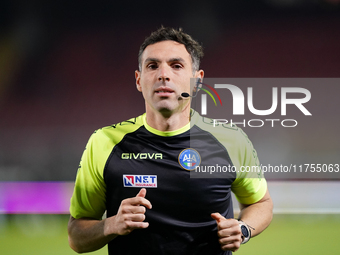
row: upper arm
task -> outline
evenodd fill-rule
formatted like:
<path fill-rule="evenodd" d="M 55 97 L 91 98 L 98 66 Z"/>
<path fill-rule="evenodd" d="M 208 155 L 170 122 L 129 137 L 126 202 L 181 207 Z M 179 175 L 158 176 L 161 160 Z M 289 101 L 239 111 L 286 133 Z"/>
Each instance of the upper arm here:
<path fill-rule="evenodd" d="M 71 199 L 70 212 L 72 216 L 77 219 L 86 217 L 91 218 L 101 219 L 106 207 L 106 187 L 103 175 L 104 167 L 109 154 L 113 148 L 107 147 L 105 137 L 96 133 L 91 136 L 83 153 L 75 182 L 74 191 Z"/>
<path fill-rule="evenodd" d="M 234 151 L 233 160 L 237 167 L 237 171 L 236 178 L 232 184 L 232 190 L 240 204 L 253 204 L 258 202 L 269 194 L 267 190 L 267 183 L 260 166 L 260 163 L 258 158 L 257 153 L 253 145 L 245 133 L 240 129 L 236 138 L 238 147 Z"/>
<path fill-rule="evenodd" d="M 254 203 L 251 203 L 253 204 L 257 204 L 266 203 L 270 206 L 273 207 L 273 203 L 268 189 L 267 188 L 266 192 L 262 198 L 258 201 Z M 241 210 L 252 204 L 247 204 L 241 203 L 239 201 L 240 210 Z"/>

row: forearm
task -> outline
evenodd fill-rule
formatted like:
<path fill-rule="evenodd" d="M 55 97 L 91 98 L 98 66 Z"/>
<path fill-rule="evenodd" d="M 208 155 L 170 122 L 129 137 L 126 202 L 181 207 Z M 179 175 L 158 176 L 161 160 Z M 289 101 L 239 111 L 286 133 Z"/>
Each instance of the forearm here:
<path fill-rule="evenodd" d="M 99 220 L 85 218 L 83 219 L 74 219 L 72 216 L 69 221 L 68 227 L 69 241 L 70 247 L 75 251 L 79 253 L 88 252 L 94 251 L 99 249 L 106 245 L 106 244 L 118 235 L 108 233 L 106 225 L 108 224 L 109 219 Z"/>
<path fill-rule="evenodd" d="M 251 227 L 251 236 L 253 237 L 259 234 L 268 227 L 272 219 L 273 215 L 273 203 L 268 191 L 267 192 L 263 198 L 258 202 L 254 204 L 249 205 L 245 205 L 241 204 L 240 206 L 241 210 L 238 218 Z"/>
<path fill-rule="evenodd" d="M 126 235 L 130 233 L 135 229 L 146 229 L 149 225 L 148 221 L 144 223 L 146 208 L 151 209 L 152 207 L 151 203 L 145 197 L 146 193 L 146 189 L 142 188 L 136 196 L 136 197 L 124 199 L 121 204 L 116 215 L 107 218 L 103 220 L 98 220 L 87 218 L 76 219 L 71 216 L 68 226 L 69 240 L 70 247 L 78 253 L 89 252 L 94 251 L 101 248 L 119 235 Z"/>

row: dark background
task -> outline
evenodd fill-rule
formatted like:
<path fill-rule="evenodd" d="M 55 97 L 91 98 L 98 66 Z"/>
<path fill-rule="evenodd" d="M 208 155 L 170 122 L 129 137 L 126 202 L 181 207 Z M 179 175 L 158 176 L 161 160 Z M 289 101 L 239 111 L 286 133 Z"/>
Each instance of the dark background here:
<path fill-rule="evenodd" d="M 182 28 L 203 44 L 206 53 L 201 66 L 207 77 L 274 77 L 278 78 L 297 77 L 339 77 L 340 63 L 340 1 L 332 0 L 325 1 L 283 0 L 184 1 L 172 2 L 147 1 L 45 1 L 1 0 L 0 5 L 0 181 L 73 181 L 82 152 L 89 137 L 94 130 L 144 113 L 143 97 L 135 88 L 134 72 L 138 67 L 137 58 L 139 46 L 148 35 L 162 25 Z M 301 131 L 301 136 L 287 139 L 287 133 L 282 136 L 285 147 L 291 141 L 298 142 L 297 149 L 304 153 L 307 140 L 309 150 L 314 143 L 313 157 L 319 153 L 327 153 L 335 156 L 340 155 L 339 145 L 332 146 L 325 152 L 321 152 L 307 128 Z M 270 145 L 270 140 L 264 138 L 263 132 L 249 134 L 262 159 L 268 151 L 275 158 L 275 150 Z M 322 94 L 330 107 L 337 108 L 339 103 L 327 102 L 327 93 L 339 94 L 340 88 L 331 92 L 321 86 L 313 89 L 312 98 Z M 331 140 L 333 133 L 311 127 L 319 135 L 318 140 Z M 275 132 L 266 132 L 266 138 L 277 136 Z M 336 116 L 330 116 L 327 125 L 331 126 Z"/>

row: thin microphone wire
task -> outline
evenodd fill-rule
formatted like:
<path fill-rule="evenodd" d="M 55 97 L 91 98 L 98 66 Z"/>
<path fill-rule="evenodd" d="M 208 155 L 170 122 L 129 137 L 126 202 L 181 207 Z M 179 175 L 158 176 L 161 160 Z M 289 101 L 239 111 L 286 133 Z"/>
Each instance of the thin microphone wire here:
<path fill-rule="evenodd" d="M 204 84 L 199 81 L 200 79 L 196 82 L 196 89 L 193 94 L 193 95 L 188 94 L 190 93 L 185 92 L 181 93 L 181 96 L 186 98 L 188 97 L 195 98 L 197 96 L 199 88 L 200 89 L 201 89 L 199 85 L 197 84 L 202 84 L 202 85 Z"/>

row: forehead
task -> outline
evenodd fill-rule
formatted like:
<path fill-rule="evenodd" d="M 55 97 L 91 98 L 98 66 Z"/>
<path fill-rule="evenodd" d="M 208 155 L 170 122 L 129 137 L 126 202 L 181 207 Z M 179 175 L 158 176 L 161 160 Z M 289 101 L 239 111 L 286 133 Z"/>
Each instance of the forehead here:
<path fill-rule="evenodd" d="M 173 58 L 181 58 L 188 62 L 189 63 L 191 63 L 191 57 L 190 55 L 183 44 L 174 41 L 166 40 L 168 41 L 163 41 L 152 44 L 147 46 L 144 51 L 142 55 L 142 63 L 148 58 L 156 58 L 161 60 L 165 60 Z"/>

